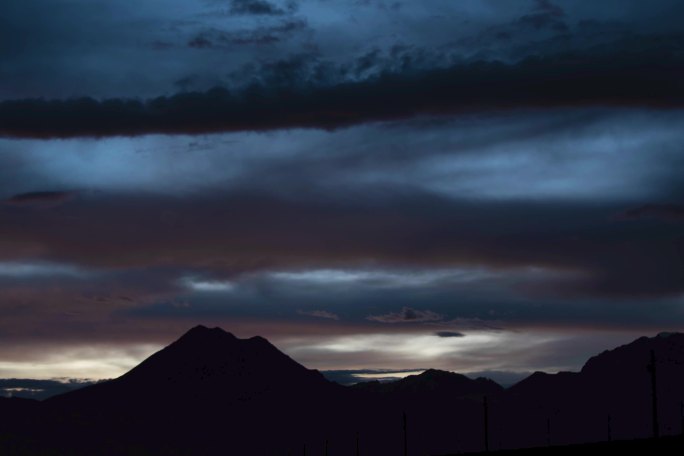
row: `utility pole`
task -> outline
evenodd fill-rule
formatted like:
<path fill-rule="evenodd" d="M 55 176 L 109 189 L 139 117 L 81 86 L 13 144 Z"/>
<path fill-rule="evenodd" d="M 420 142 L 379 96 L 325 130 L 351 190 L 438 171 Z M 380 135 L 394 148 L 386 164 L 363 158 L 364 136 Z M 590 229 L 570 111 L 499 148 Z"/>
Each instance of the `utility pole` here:
<path fill-rule="evenodd" d="M 408 456 L 407 437 L 407 419 L 406 412 L 403 412 L 403 436 L 404 452 L 404 456 Z"/>
<path fill-rule="evenodd" d="M 548 416 L 546 421 L 547 433 L 547 446 L 551 447 L 551 418 L 549 417 Z"/>
<path fill-rule="evenodd" d="M 485 451 L 489 453 L 489 409 L 487 396 L 484 396 L 483 400 L 484 420 L 484 439 Z"/>
<path fill-rule="evenodd" d="M 657 387 L 657 376 L 656 359 L 654 350 L 650 350 L 650 362 L 648 366 L 648 370 L 650 373 L 651 378 L 652 400 L 652 415 L 653 437 L 657 439 L 660 435 L 659 429 L 658 412 Z"/>
<path fill-rule="evenodd" d="M 356 436 L 356 456 L 360 456 L 360 445 L 359 438 L 359 434 L 357 431 Z"/>
<path fill-rule="evenodd" d="M 324 456 L 328 456 L 328 441 L 326 438 L 324 446 Z"/>
<path fill-rule="evenodd" d="M 612 418 L 610 414 L 608 414 L 607 419 L 607 423 L 608 427 L 607 428 L 608 433 L 607 438 L 608 436 L 608 441 L 611 442 L 612 440 Z"/>

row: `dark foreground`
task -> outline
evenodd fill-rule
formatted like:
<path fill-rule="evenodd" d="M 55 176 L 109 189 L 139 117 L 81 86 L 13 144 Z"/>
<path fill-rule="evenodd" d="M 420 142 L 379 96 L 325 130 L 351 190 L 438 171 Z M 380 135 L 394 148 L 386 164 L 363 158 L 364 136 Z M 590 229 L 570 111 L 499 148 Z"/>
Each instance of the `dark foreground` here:
<path fill-rule="evenodd" d="M 494 451 L 487 453 L 483 452 L 475 453 L 452 453 L 439 456 L 477 455 L 494 454 L 504 456 L 541 456 L 612 455 L 638 454 L 649 455 L 680 455 L 684 449 L 684 440 L 680 437 L 665 437 L 658 439 L 644 439 L 591 443 L 560 446 L 553 446 L 503 450 Z M 71 454 L 62 450 L 36 449 L 31 442 L 14 440 L 10 441 L 6 436 L 0 436 L 2 454 L 22 456 L 58 456 Z M 152 452 L 142 447 L 129 446 L 125 448 L 117 448 L 122 455 L 142 455 L 161 454 L 156 452 Z M 309 447 L 306 454 L 322 454 L 321 449 Z M 176 454 L 173 448 L 169 447 L 162 453 L 167 454 Z M 285 454 L 291 455 L 304 454 L 303 446 L 298 453 L 291 451 Z"/>
<path fill-rule="evenodd" d="M 659 455 L 681 454 L 684 449 L 684 438 L 680 437 L 669 436 L 664 438 L 654 439 L 644 439 L 578 444 L 562 446 L 552 446 L 494 451 L 489 453 L 467 453 L 468 454 L 494 454 L 504 456 L 541 456 L 600 455 L 624 455 L 628 454 Z M 459 453 L 452 453 L 444 456 L 454 456 Z"/>
<path fill-rule="evenodd" d="M 432 370 L 391 383 L 372 382 L 346 387 L 327 381 L 319 372 L 303 367 L 260 336 L 242 340 L 218 328 L 196 327 L 121 377 L 40 401 L 0 398 L 0 455 L 70 455 L 74 456 L 141 455 L 231 455 L 242 456 L 285 455 L 298 456 L 403 455 L 406 440 L 410 456 L 483 452 L 486 441 L 490 450 L 542 447 L 533 449 L 499 452 L 503 454 L 565 454 L 638 451 L 660 454 L 682 451 L 680 438 L 684 406 L 684 334 L 663 334 L 654 338 L 644 338 L 591 358 L 579 373 L 535 374 L 506 390 L 491 380 Z M 655 429 L 668 438 L 648 441 Z M 571 446 L 583 442 L 608 441 L 613 443 Z"/>

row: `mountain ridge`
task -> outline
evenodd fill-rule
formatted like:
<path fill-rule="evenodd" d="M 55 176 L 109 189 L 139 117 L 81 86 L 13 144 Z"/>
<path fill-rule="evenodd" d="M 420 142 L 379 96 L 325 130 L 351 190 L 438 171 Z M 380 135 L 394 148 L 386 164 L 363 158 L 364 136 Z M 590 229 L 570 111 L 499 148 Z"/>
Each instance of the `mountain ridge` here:
<path fill-rule="evenodd" d="M 472 379 L 457 373 L 433 369 L 389 383 L 368 382 L 346 387 L 328 381 L 318 372 L 299 364 L 261 336 L 241 339 L 221 329 L 197 326 L 120 377 L 41 401 L 0 401 L 0 452 L 7 453 L 5 445 L 24 448 L 26 453 L 48 453 L 53 449 L 76 455 L 139 452 L 146 454 L 221 454 L 228 450 L 246 456 L 301 451 L 302 443 L 322 447 L 324 441 L 335 442 L 328 456 L 353 453 L 353 435 L 362 435 L 364 454 L 385 454 L 401 452 L 401 416 L 407 414 L 413 452 L 435 454 L 482 450 L 485 404 L 492 448 L 521 448 L 549 444 L 569 444 L 604 440 L 648 437 L 651 432 L 651 376 L 647 369 L 651 350 L 655 351 L 658 371 L 659 415 L 663 435 L 680 432 L 681 420 L 679 405 L 684 398 L 684 334 L 676 333 L 642 338 L 591 357 L 579 372 L 535 373 L 507 389 L 486 378 Z"/>
<path fill-rule="evenodd" d="M 154 353 L 120 377 L 46 399 L 47 403 L 57 403 L 82 397 L 85 402 L 109 402 L 100 396 L 109 395 L 116 398 L 116 402 L 127 402 L 132 398 L 139 401 L 162 400 L 167 396 L 185 394 L 185 398 L 175 399 L 181 401 L 213 401 L 226 403 L 252 399 L 258 396 L 286 390 L 294 385 L 303 385 L 314 390 L 327 388 L 331 386 L 320 372 L 306 368 L 279 350 L 264 338 L 259 336 L 241 339 L 218 327 L 214 328 L 198 325 L 189 330 L 178 339 L 162 349 Z M 274 372 L 278 373 L 278 380 L 274 381 Z"/>

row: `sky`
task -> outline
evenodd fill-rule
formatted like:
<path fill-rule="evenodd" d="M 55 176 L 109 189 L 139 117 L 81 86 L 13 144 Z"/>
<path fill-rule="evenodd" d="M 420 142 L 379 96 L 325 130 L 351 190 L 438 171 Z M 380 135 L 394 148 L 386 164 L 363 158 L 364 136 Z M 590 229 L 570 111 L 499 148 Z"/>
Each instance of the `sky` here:
<path fill-rule="evenodd" d="M 195 325 L 219 326 L 241 337 L 263 336 L 307 367 L 370 378 L 438 368 L 507 381 L 533 371 L 578 370 L 588 357 L 638 337 L 684 328 L 684 3 L 679 1 L 477 0 L 287 0 L 5 0 L 0 3 L 0 378 L 99 379 L 118 376 Z"/>

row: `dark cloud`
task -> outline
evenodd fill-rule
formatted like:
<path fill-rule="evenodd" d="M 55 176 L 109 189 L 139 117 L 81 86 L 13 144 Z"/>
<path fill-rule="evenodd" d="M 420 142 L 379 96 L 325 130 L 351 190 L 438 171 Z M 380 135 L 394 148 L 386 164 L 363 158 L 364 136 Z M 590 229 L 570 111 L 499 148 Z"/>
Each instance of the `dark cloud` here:
<path fill-rule="evenodd" d="M 529 26 L 535 29 L 549 28 L 559 32 L 568 32 L 569 28 L 563 19 L 565 12 L 561 7 L 548 0 L 536 0 L 536 7 L 534 11 L 519 18 L 518 23 L 524 26 Z"/>
<path fill-rule="evenodd" d="M 356 64 L 347 65 L 335 63 L 329 60 L 322 58 L 316 50 L 307 50 L 257 64 L 250 63 L 230 73 L 228 77 L 231 86 L 235 86 L 239 92 L 243 90 L 250 91 L 267 89 L 272 93 L 292 93 L 296 92 L 304 93 L 325 88 L 330 88 L 348 82 L 348 78 L 355 73 Z M 377 67 L 382 66 L 388 68 L 388 58 L 378 58 L 374 63 L 368 62 L 374 69 L 368 71 L 377 73 Z"/>
<path fill-rule="evenodd" d="M 12 260 L 31 251 L 41 251 L 44 259 L 94 267 L 166 267 L 207 268 L 232 274 L 263 270 L 309 267 L 313 265 L 358 265 L 371 258 L 380 264 L 441 267 L 464 265 L 486 265 L 489 269 L 539 267 L 538 279 L 520 286 L 520 291 L 533 294 L 587 294 L 591 296 L 674 295 L 684 291 L 681 230 L 678 224 L 632 224 L 613 218 L 619 206 L 576 203 L 515 202 L 465 202 L 428 194 L 405 194 L 405 190 L 375 193 L 365 188 L 362 198 L 347 194 L 338 199 L 307 197 L 299 201 L 255 193 L 219 194 L 190 199 L 155 197 L 84 197 L 60 207 L 59 218 L 46 211 L 18 211 L 7 205 L 0 207 L 3 222 L 0 226 L 0 256 Z M 399 312 L 386 318 L 410 321 L 411 313 Z"/>
<path fill-rule="evenodd" d="M 439 331 L 434 334 L 437 336 L 443 338 L 450 338 L 457 337 L 455 338 L 465 337 L 465 334 L 455 331 Z"/>
<path fill-rule="evenodd" d="M 352 67 L 356 59 L 375 49 L 387 53 L 398 44 L 442 56 L 422 63 L 421 71 L 477 60 L 515 63 L 531 56 L 548 57 L 562 53 L 584 56 L 603 46 L 603 54 L 620 53 L 646 46 L 656 53 L 671 45 L 673 34 L 681 35 L 682 2 L 657 0 L 649 7 L 631 1 L 624 5 L 609 1 L 588 5 L 572 2 L 550 2 L 496 3 L 483 8 L 476 3 L 431 0 L 419 5 L 387 1 L 360 2 L 375 7 L 360 9 L 355 2 L 304 3 L 263 0 L 211 0 L 188 2 L 172 0 L 169 8 L 155 8 L 143 5 L 138 8 L 128 8 L 113 0 L 103 0 L 95 4 L 84 0 L 5 0 L 0 7 L 0 42 L 8 44 L 0 49 L 1 72 L 0 95 L 3 99 L 43 97 L 58 98 L 88 95 L 94 98 L 151 97 L 169 93 L 177 80 L 192 72 L 207 82 L 195 87 L 200 90 L 230 82 L 224 77 L 247 65 L 256 65 L 305 51 L 316 50 L 322 57 L 344 68 Z M 290 40 L 262 30 L 286 19 L 307 20 L 311 32 Z M 254 44 L 269 42 L 268 46 L 223 45 L 206 31 L 241 32 L 242 37 L 230 36 L 232 41 Z M 407 62 L 408 54 L 392 64 L 392 69 L 410 63 L 415 68 L 419 61 Z M 355 30 L 353 34 L 339 28 L 346 23 Z M 632 44 L 618 43 L 627 36 L 631 37 Z M 204 46 L 202 53 L 187 45 Z M 51 15 L 41 15 L 34 12 L 50 10 Z M 225 46 L 250 49 L 234 49 L 225 53 Z"/>
<path fill-rule="evenodd" d="M 514 65 L 492 62 L 479 62 L 457 65 L 441 70 L 386 74 L 360 82 L 342 83 L 331 87 L 280 89 L 276 91 L 260 84 L 238 92 L 217 88 L 204 93 L 190 92 L 143 101 L 132 99 L 111 99 L 100 101 L 89 98 L 49 101 L 37 99 L 13 100 L 0 103 L 0 134 L 7 137 L 40 138 L 86 136 L 199 133 L 303 127 L 332 129 L 364 122 L 408 118 L 418 115 L 455 113 L 464 111 L 536 107 L 616 105 L 621 106 L 678 107 L 684 104 L 683 72 L 681 58 L 663 48 L 662 52 L 631 53 L 625 51 L 619 54 L 598 56 L 562 55 L 547 58 L 529 59 Z"/>
<path fill-rule="evenodd" d="M 265 0 L 178 2 L 167 8 L 126 8 L 114 0 L 7 0 L 0 8 L 0 69 L 0 169 L 0 352 L 3 375 L 13 375 L 48 358 L 52 369 L 71 355 L 97 370 L 101 359 L 113 359 L 107 373 L 140 359 L 195 324 L 222 325 L 238 334 L 271 336 L 316 368 L 421 366 L 484 370 L 513 378 L 517 370 L 578 365 L 584 357 L 635 331 L 682 327 L 681 297 L 684 292 L 684 255 L 681 126 L 684 109 L 682 2 L 662 0 L 647 4 L 614 0 L 588 3 L 545 0 L 491 5 L 431 0 L 419 4 L 361 0 L 362 15 L 343 2 L 297 3 Z M 171 136 L 148 133 L 189 134 L 239 131 L 244 134 Z M 57 141 L 15 139 L 98 137 Z M 77 193 L 43 190 L 86 189 Z"/>
<path fill-rule="evenodd" d="M 75 196 L 75 192 L 55 191 L 42 191 L 38 192 L 29 192 L 15 195 L 5 200 L 5 204 L 20 205 L 50 205 L 59 204 L 69 200 Z"/>
<path fill-rule="evenodd" d="M 307 310 L 309 311 L 302 310 L 298 310 L 298 314 L 311 317 L 327 319 L 334 320 L 338 320 L 341 318 L 337 314 L 324 310 Z"/>
<path fill-rule="evenodd" d="M 298 3 L 294 0 L 289 0 L 282 6 L 266 0 L 205 0 L 205 3 L 211 7 L 221 7 L 218 11 L 214 11 L 204 14 L 209 16 L 209 14 L 223 16 L 231 15 L 232 16 L 281 16 L 296 12 L 299 7 Z M 225 5 L 228 8 L 223 8 Z"/>
<path fill-rule="evenodd" d="M 288 11 L 275 5 L 274 4 L 264 0 L 230 0 L 230 11 L 232 14 L 243 15 L 283 15 L 287 13 L 296 10 L 297 4 L 293 2 L 288 2 Z"/>
<path fill-rule="evenodd" d="M 188 46 L 193 48 L 204 49 L 213 47 L 213 43 L 203 34 L 202 34 L 193 38 L 188 42 Z"/>
<path fill-rule="evenodd" d="M 444 316 L 429 310 L 419 310 L 408 307 L 404 307 L 398 312 L 392 312 L 381 315 L 372 315 L 367 317 L 368 320 L 383 323 L 408 323 L 431 322 L 442 320 Z"/>
<path fill-rule="evenodd" d="M 192 85 L 196 83 L 197 77 L 193 75 L 189 75 L 184 77 L 183 77 L 174 82 L 174 86 L 178 88 L 181 91 L 187 91 Z"/>
<path fill-rule="evenodd" d="M 549 0 L 536 0 L 536 9 L 547 14 L 554 16 L 560 17 L 565 16 L 565 12 L 564 12 L 563 8 Z"/>
<path fill-rule="evenodd" d="M 201 32 L 188 41 L 188 46 L 193 48 L 202 49 L 217 49 L 232 50 L 234 46 L 253 45 L 265 45 L 277 43 L 288 39 L 294 34 L 307 28 L 307 21 L 300 19 L 291 19 L 275 25 L 260 27 L 248 30 L 236 31 L 227 31 L 219 29 L 209 29 Z"/>
<path fill-rule="evenodd" d="M 620 218 L 625 219 L 636 219 L 651 218 L 678 221 L 684 221 L 684 205 L 668 204 L 648 204 L 628 210 L 619 215 Z"/>
<path fill-rule="evenodd" d="M 491 307 L 486 312 L 481 311 L 478 313 L 484 315 L 484 317 L 460 317 L 437 323 L 439 326 L 448 327 L 457 327 L 465 329 L 479 331 L 496 332 L 504 330 L 504 323 L 500 320 L 501 316 L 492 307 L 498 307 L 490 305 L 493 303 L 481 303 L 478 305 Z M 506 314 L 507 310 L 503 310 L 503 313 Z M 508 314 L 509 318 L 512 315 Z"/>

